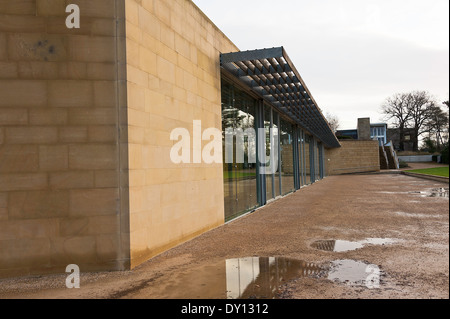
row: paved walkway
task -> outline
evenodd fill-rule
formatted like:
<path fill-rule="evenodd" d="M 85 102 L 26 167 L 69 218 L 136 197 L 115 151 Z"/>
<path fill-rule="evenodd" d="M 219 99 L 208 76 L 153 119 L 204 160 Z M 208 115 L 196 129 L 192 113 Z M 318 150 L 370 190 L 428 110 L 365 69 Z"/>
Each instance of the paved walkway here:
<path fill-rule="evenodd" d="M 257 291 L 266 279 L 271 290 L 276 291 L 280 297 L 300 299 L 307 298 L 449 298 L 449 203 L 448 194 L 432 192 L 446 188 L 447 184 L 400 175 L 371 174 L 363 175 L 330 177 L 271 204 L 250 215 L 218 228 L 173 249 L 155 258 L 132 271 L 116 273 L 83 274 L 81 278 L 81 289 L 65 289 L 66 274 L 47 277 L 0 280 L 0 298 L 226 298 L 237 289 L 248 291 Z M 335 248 L 339 243 L 333 240 L 366 242 L 360 249 L 341 252 L 317 250 L 314 242 L 327 240 Z M 359 273 L 369 277 L 368 269 L 381 277 L 380 285 L 370 290 L 364 279 L 349 285 L 344 279 L 348 276 Z M 292 273 L 284 265 L 304 265 L 302 272 Z M 374 238 L 391 240 L 387 245 L 366 244 L 378 242 Z M 299 262 L 279 262 L 273 257 L 294 259 Z M 250 262 L 253 267 L 247 272 L 239 267 Z M 344 271 L 345 277 L 336 276 L 336 268 Z M 265 257 L 258 264 L 256 257 Z M 264 273 L 265 267 L 270 272 Z"/>

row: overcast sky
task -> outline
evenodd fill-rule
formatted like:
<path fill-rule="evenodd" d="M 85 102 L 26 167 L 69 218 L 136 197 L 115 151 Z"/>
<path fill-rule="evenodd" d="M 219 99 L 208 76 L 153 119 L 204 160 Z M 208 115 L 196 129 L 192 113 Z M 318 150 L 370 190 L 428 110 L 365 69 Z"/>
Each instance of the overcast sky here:
<path fill-rule="evenodd" d="M 416 90 L 427 90 L 441 102 L 449 99 L 449 0 L 276 0 L 193 0 L 198 6 L 242 51 L 272 47 L 283 46 L 307 85 L 325 115 L 328 112 L 337 116 L 341 124 L 341 129 L 349 129 L 356 128 L 358 117 L 371 117 L 372 122 L 382 122 L 380 107 L 384 100 L 395 93 Z"/>

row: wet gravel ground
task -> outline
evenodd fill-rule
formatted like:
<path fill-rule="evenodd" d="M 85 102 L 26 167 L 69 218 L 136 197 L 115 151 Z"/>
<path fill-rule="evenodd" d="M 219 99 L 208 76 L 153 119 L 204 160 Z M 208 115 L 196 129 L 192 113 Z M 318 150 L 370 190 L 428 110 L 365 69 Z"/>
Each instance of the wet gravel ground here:
<path fill-rule="evenodd" d="M 225 265 L 225 260 L 253 257 L 280 257 L 293 259 L 316 265 L 324 270 L 311 275 L 290 277 L 277 283 L 277 297 L 289 299 L 317 299 L 330 298 L 361 299 L 449 298 L 449 211 L 448 184 L 401 175 L 374 174 L 370 175 L 333 176 L 270 204 L 254 213 L 227 224 L 173 249 L 145 263 L 132 271 L 108 273 L 82 273 L 80 289 L 65 289 L 66 274 L 42 277 L 20 278 L 0 280 L 0 298 L 140 298 L 177 298 L 183 292 L 183 297 L 198 298 L 226 298 L 231 275 L 217 265 Z M 345 265 L 374 265 L 379 271 L 379 287 L 370 289 L 365 285 L 337 279 L 329 274 L 340 262 Z M 355 250 L 337 252 L 318 249 L 314 242 L 337 240 L 351 242 L 365 242 L 371 238 L 395 240 L 384 245 L 365 245 Z M 429 197 L 433 190 L 447 190 L 446 196 Z M 257 282 L 250 283 L 260 288 L 260 277 Z"/>

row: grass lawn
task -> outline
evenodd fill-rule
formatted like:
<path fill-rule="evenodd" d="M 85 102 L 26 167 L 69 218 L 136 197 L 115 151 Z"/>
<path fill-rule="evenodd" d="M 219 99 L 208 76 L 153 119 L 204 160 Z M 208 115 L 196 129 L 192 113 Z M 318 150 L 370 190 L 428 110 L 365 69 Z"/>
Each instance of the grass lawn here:
<path fill-rule="evenodd" d="M 436 168 L 426 169 L 412 170 L 407 171 L 409 172 L 421 174 L 437 176 L 449 177 L 449 167 L 440 167 Z"/>
<path fill-rule="evenodd" d="M 225 171 L 224 174 L 224 179 L 229 179 L 249 177 L 256 177 L 256 173 L 242 172 L 231 172 Z"/>

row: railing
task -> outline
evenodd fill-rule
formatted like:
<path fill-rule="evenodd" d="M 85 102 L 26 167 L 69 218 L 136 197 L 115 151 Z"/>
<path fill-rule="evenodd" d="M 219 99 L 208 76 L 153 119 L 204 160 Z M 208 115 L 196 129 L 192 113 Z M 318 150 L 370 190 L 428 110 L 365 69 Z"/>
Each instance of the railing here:
<path fill-rule="evenodd" d="M 389 158 L 389 168 L 392 169 L 399 169 L 400 167 L 399 159 L 398 158 L 397 154 L 394 149 L 392 141 L 386 145 L 385 148 L 387 148 L 389 151 L 388 160 Z"/>

